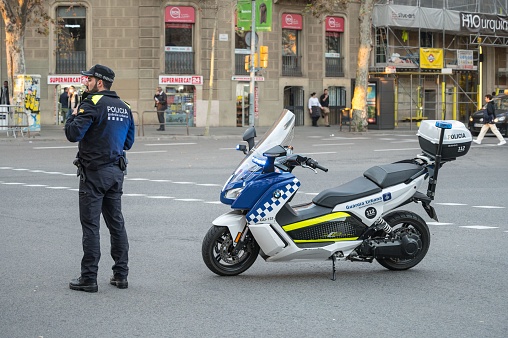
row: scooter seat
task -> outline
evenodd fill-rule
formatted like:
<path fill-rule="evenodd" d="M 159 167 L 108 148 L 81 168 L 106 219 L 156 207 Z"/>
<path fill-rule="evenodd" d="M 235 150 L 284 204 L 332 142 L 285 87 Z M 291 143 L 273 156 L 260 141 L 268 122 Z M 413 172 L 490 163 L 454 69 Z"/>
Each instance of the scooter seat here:
<path fill-rule="evenodd" d="M 382 189 L 370 180 L 364 177 L 359 177 L 349 182 L 334 188 L 327 189 L 318 194 L 312 201 L 314 204 L 329 208 L 334 208 L 338 204 L 374 194 L 380 192 Z"/>
<path fill-rule="evenodd" d="M 386 165 L 376 166 L 370 168 L 364 172 L 364 176 L 372 181 L 382 188 L 396 185 L 404 182 L 420 171 L 423 175 L 422 167 L 416 164 L 410 163 L 394 163 Z"/>

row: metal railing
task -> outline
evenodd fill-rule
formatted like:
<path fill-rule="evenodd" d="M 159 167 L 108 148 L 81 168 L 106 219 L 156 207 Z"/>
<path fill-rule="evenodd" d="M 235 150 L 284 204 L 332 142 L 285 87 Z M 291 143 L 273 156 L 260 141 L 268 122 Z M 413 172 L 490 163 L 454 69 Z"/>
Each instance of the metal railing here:
<path fill-rule="evenodd" d="M 195 74 L 194 65 L 194 52 L 165 52 L 165 74 Z"/>
<path fill-rule="evenodd" d="M 10 136 L 10 132 L 15 139 L 18 132 L 24 138 L 24 132 L 27 132 L 28 137 L 30 137 L 30 130 L 29 126 L 28 115 L 25 111 L 23 106 L 9 105 L 0 105 L 0 131 L 6 131 L 8 136 Z"/>
<path fill-rule="evenodd" d="M 285 76 L 302 76 L 301 63 L 301 56 L 287 55 L 283 55 L 282 58 L 282 75 Z"/>
<path fill-rule="evenodd" d="M 82 70 L 86 69 L 86 51 L 72 51 L 74 52 L 60 53 L 56 53 L 56 72 L 59 74 L 79 74 Z"/>
<path fill-rule="evenodd" d="M 344 77 L 344 73 L 343 68 L 344 59 L 343 57 L 337 58 L 326 57 L 325 60 L 325 76 L 330 77 Z"/>
<path fill-rule="evenodd" d="M 141 115 L 141 132 L 143 137 L 145 135 L 144 128 L 145 125 L 149 125 L 158 126 L 162 124 L 158 122 L 151 123 L 145 122 L 145 115 L 148 114 L 157 114 L 157 111 L 143 111 Z M 185 119 L 184 123 L 185 123 L 186 130 L 186 134 L 188 137 L 189 133 L 189 113 L 186 113 Z M 169 126 L 183 126 L 184 124 L 183 123 L 179 124 L 169 122 L 168 124 L 167 119 L 167 114 L 166 112 L 164 117 L 165 121 L 164 125 Z"/>

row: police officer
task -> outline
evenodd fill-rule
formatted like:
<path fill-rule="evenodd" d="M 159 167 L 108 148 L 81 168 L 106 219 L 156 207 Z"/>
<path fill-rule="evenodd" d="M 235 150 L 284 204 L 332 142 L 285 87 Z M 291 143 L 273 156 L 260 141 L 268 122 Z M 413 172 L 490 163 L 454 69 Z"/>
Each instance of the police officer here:
<path fill-rule="evenodd" d="M 110 90 L 115 74 L 109 67 L 98 64 L 87 71 L 80 72 L 87 77 L 87 88 L 89 93 L 67 121 L 65 127 L 66 138 L 71 142 L 79 142 L 76 163 L 80 177 L 79 190 L 79 209 L 83 235 L 82 242 L 84 254 L 81 263 L 81 276 L 71 281 L 69 285 L 70 289 L 88 292 L 98 292 L 97 280 L 98 264 L 101 256 L 99 232 L 101 212 L 109 230 L 111 238 L 111 255 L 114 261 L 113 274 L 109 283 L 121 289 L 128 288 L 128 256 L 129 244 L 121 208 L 121 197 L 126 165 L 125 150 L 132 148 L 135 133 L 132 113 L 129 105 L 120 99 L 116 92 Z"/>

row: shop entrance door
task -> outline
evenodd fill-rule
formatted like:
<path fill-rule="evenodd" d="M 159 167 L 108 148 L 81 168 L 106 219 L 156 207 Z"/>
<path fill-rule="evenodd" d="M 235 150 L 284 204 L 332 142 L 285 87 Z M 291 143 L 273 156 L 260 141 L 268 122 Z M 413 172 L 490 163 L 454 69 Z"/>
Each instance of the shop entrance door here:
<path fill-rule="evenodd" d="M 346 91 L 345 87 L 338 87 L 332 86 L 328 88 L 329 94 L 329 108 L 330 110 L 329 121 L 331 125 L 337 125 L 340 123 L 339 118 L 340 114 L 342 114 L 342 109 L 346 108 Z M 349 122 L 349 114 L 342 117 L 343 123 L 348 121 L 344 121 L 345 117 Z"/>
<path fill-rule="evenodd" d="M 288 86 L 284 88 L 284 94 L 283 105 L 285 109 L 292 111 L 295 115 L 295 126 L 303 126 L 304 122 L 305 110 L 306 112 L 305 105 L 304 92 L 303 87 L 299 86 Z"/>
<path fill-rule="evenodd" d="M 245 83 L 238 83 L 236 90 L 236 127 L 244 127 L 249 126 L 249 91 L 250 85 Z"/>

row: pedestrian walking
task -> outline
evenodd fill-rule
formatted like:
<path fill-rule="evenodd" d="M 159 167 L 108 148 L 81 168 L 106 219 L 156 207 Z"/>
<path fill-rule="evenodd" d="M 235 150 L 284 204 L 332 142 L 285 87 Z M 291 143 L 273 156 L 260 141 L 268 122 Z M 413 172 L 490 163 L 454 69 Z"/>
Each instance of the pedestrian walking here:
<path fill-rule="evenodd" d="M 60 106 L 60 110 L 61 118 L 62 122 L 66 122 L 63 120 L 65 120 L 68 110 L 69 99 L 68 92 L 68 87 L 64 87 L 64 91 L 60 94 L 59 100 Z"/>
<path fill-rule="evenodd" d="M 0 94 L 0 104 L 5 105 L 10 105 L 10 97 L 9 90 L 8 81 L 4 81 L 3 86 L 1 89 Z"/>
<path fill-rule="evenodd" d="M 490 129 L 494 135 L 498 138 L 499 142 L 497 145 L 502 145 L 506 144 L 506 142 L 497 128 L 496 123 L 495 108 L 494 103 L 492 99 L 492 95 L 489 94 L 485 95 L 486 107 L 484 111 L 484 115 L 483 120 L 484 123 L 476 140 L 473 140 L 473 142 L 480 145 L 487 131 Z"/>
<path fill-rule="evenodd" d="M 111 239 L 111 256 L 114 260 L 113 273 L 109 283 L 121 289 L 127 288 L 129 242 L 121 209 L 121 198 L 123 191 L 124 174 L 127 164 L 124 152 L 133 146 L 135 134 L 133 116 L 129 105 L 118 97 L 117 93 L 110 90 L 115 74 L 109 67 L 98 64 L 87 71 L 80 72 L 87 77 L 87 96 L 66 122 L 65 131 L 67 139 L 71 142 L 78 142 L 78 153 L 75 163 L 80 177 L 79 190 L 79 210 L 83 236 L 82 241 L 83 253 L 80 276 L 69 283 L 69 289 L 88 292 L 98 292 L 97 282 L 98 264 L 101 256 L 99 232 L 101 212 L 109 231 Z"/>
<path fill-rule="evenodd" d="M 317 97 L 315 96 L 316 94 L 317 93 L 313 92 L 308 102 L 308 107 L 309 111 L 312 121 L 312 126 L 318 127 L 317 122 L 318 120 L 321 115 L 321 110 L 322 108 L 320 103 Z"/>

